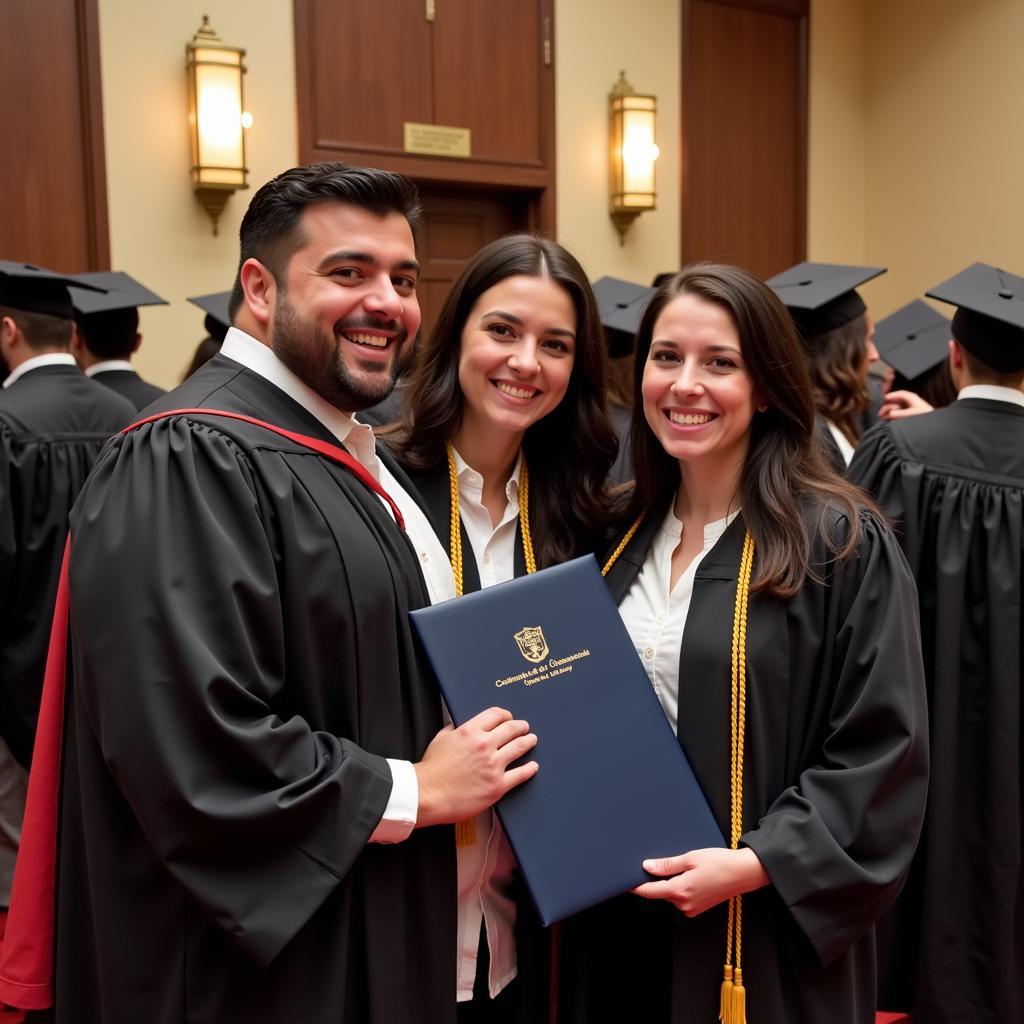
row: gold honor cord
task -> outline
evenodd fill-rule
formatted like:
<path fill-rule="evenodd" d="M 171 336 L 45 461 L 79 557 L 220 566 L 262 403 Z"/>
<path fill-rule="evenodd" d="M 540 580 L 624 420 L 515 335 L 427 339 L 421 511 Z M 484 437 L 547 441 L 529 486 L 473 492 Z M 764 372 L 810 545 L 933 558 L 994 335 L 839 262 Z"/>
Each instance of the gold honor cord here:
<path fill-rule="evenodd" d="M 739 570 L 734 611 L 731 652 L 730 749 L 730 849 L 737 850 L 742 830 L 742 814 L 746 704 L 746 638 L 749 591 L 755 543 L 750 533 L 746 531 Z M 722 986 L 719 1019 L 723 1024 L 746 1024 L 746 994 L 742 973 L 742 905 L 740 895 L 729 898 L 726 959 Z M 603 568 L 602 575 L 606 575 L 631 540 L 643 519 L 642 514 L 631 526 Z"/>
<path fill-rule="evenodd" d="M 754 539 L 746 532 L 737 582 L 732 636 L 730 729 L 731 733 L 731 826 L 730 849 L 737 850 L 742 832 L 742 815 L 746 702 L 746 645 L 747 611 L 754 550 Z M 725 1024 L 746 1024 L 746 994 L 742 973 L 742 904 L 740 895 L 734 895 L 729 902 L 726 955 L 721 993 L 719 1020 Z"/>

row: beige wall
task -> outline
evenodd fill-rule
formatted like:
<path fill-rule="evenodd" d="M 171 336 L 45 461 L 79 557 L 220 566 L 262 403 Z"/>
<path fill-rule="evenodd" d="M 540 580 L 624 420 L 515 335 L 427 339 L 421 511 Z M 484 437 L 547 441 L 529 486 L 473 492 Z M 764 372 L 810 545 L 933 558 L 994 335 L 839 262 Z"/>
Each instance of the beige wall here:
<path fill-rule="evenodd" d="M 678 0 L 637 0 L 625 5 L 617 0 L 556 0 L 556 105 L 558 177 L 557 194 L 557 238 L 577 255 L 592 278 L 607 274 L 648 284 L 656 273 L 677 268 L 680 248 L 680 86 L 681 6 Z M 616 229 L 608 215 L 608 131 L 607 96 L 622 70 L 638 92 L 653 93 L 658 99 L 657 143 L 661 152 L 656 166 L 658 197 L 656 210 L 641 215 L 632 225 L 622 246 Z"/>
<path fill-rule="evenodd" d="M 877 316 L 885 314 L 977 258 L 1024 273 L 1024 130 L 1024 77 L 1019 72 L 1020 39 L 1024 39 L 1024 0 L 811 0 L 808 252 L 812 260 L 887 264 L 891 271 L 864 290 Z M 131 0 L 99 0 L 112 265 L 130 271 L 173 303 L 142 311 L 145 341 L 137 362 L 143 375 L 166 386 L 176 382 L 202 333 L 201 314 L 183 301 L 187 295 L 229 288 L 237 259 L 237 227 L 252 191 L 238 193 L 229 200 L 217 239 L 190 189 L 183 47 L 207 12 L 224 41 L 247 48 L 247 103 L 256 120 L 247 137 L 251 182 L 256 186 L 297 160 L 292 11 L 290 0 L 180 0 L 175 4 L 141 4 Z M 677 264 L 680 242 L 680 4 L 675 0 L 635 0 L 627 9 L 609 0 L 556 0 L 557 232 L 594 277 L 607 273 L 643 282 Z M 637 219 L 622 246 L 607 213 L 607 95 L 622 68 L 638 90 L 654 92 L 659 99 L 658 209 Z"/>
<path fill-rule="evenodd" d="M 876 317 L 884 316 L 977 259 L 1024 274 L 1024 129 L 1024 76 L 1020 74 L 1021 42 L 1024 37 L 1024 1 L 1009 0 L 812 0 L 808 258 L 888 266 L 889 272 L 863 289 Z"/>
<path fill-rule="evenodd" d="M 891 268 L 876 288 L 877 312 L 888 313 L 974 261 L 988 262 L 1024 275 L 1024 75 L 1021 71 L 1024 39 L 1024 2 L 1019 0 L 868 0 L 868 42 L 866 259 Z"/>
<path fill-rule="evenodd" d="M 810 24 L 808 143 L 808 258 L 815 261 L 858 264 L 864 262 L 865 238 L 867 100 L 867 70 L 865 60 L 866 0 L 812 0 Z"/>
<path fill-rule="evenodd" d="M 142 376 L 166 387 L 176 383 L 203 334 L 201 311 L 183 301 L 188 296 L 229 289 L 236 267 L 238 225 L 253 191 L 235 192 L 220 219 L 218 238 L 213 237 L 209 218 L 192 194 L 189 172 L 190 159 L 184 50 L 206 14 L 225 43 L 247 49 L 246 105 L 256 119 L 246 141 L 251 184 L 256 186 L 297 161 L 293 29 L 291 3 L 286 0 L 182 0 L 163 4 L 141 3 L 136 0 L 99 0 L 101 57 L 112 267 L 130 272 L 169 301 L 172 305 L 141 310 L 143 345 L 135 361 Z"/>

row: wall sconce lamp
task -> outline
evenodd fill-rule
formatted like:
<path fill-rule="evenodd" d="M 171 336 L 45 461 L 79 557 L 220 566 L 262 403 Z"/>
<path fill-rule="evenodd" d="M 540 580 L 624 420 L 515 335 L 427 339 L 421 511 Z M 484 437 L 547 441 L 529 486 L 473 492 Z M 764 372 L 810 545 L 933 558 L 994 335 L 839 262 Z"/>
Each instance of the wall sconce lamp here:
<path fill-rule="evenodd" d="M 252 116 L 245 112 L 243 102 L 244 50 L 225 45 L 210 27 L 208 17 L 204 15 L 201 26 L 186 47 L 186 64 L 189 92 L 189 115 L 192 157 L 191 177 L 196 197 L 210 216 L 216 237 L 218 219 L 229 197 L 235 190 L 248 188 L 245 155 L 245 131 L 252 123 Z"/>
<path fill-rule="evenodd" d="M 620 234 L 620 244 L 624 244 L 625 232 L 640 213 L 655 209 L 655 162 L 660 152 L 655 142 L 656 98 L 652 95 L 638 95 L 622 73 L 609 95 L 610 178 L 610 215 Z"/>

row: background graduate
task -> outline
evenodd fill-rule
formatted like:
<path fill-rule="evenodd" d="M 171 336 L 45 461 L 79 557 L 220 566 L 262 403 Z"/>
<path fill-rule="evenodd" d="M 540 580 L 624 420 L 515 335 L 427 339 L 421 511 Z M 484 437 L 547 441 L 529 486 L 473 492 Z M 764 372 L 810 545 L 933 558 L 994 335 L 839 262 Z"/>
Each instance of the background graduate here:
<path fill-rule="evenodd" d="M 927 772 L 924 695 L 913 581 L 890 531 L 856 491 L 826 467 L 815 440 L 813 394 L 792 324 L 778 298 L 752 275 L 733 267 L 697 264 L 662 284 L 645 313 L 637 339 L 637 402 L 632 437 L 636 484 L 621 525 L 640 524 L 606 576 L 644 666 L 732 849 L 705 849 L 645 864 L 653 879 L 630 894 L 582 916 L 563 932 L 567 1020 L 629 1019 L 680 1024 L 743 1021 L 741 988 L 753 1022 L 764 1024 L 869 1024 L 875 1008 L 874 920 L 895 897 L 913 852 L 923 814 Z"/>
<path fill-rule="evenodd" d="M 127 401 L 83 376 L 69 352 L 73 312 L 68 286 L 74 282 L 59 274 L 21 263 L 4 261 L 0 263 L 0 363 L 8 372 L 0 394 L 0 941 L 3 935 L 24 808 L 27 767 L 31 759 L 55 596 L 69 513 L 104 442 L 130 419 L 134 409 Z"/>
<path fill-rule="evenodd" d="M 879 419 L 898 419 L 943 407 L 956 400 L 957 394 L 951 374 L 948 342 L 951 336 L 951 322 L 922 300 L 915 300 L 879 322 L 876 326 L 875 340 L 880 356 L 892 370 L 892 378 L 886 389 L 883 403 L 879 411 Z"/>
<path fill-rule="evenodd" d="M 804 262 L 770 278 L 767 283 L 783 301 L 793 318 L 808 362 L 816 409 L 823 427 L 822 440 L 833 467 L 841 471 L 848 465 L 862 433 L 871 398 L 868 391 L 869 367 L 880 356 L 873 343 L 874 327 L 870 312 L 856 288 L 885 272 L 884 268 L 851 266 Z"/>
<path fill-rule="evenodd" d="M 104 293 L 72 287 L 71 295 L 75 310 L 76 329 L 71 348 L 77 362 L 87 375 L 129 400 L 138 411 L 163 395 L 166 391 L 142 379 L 131 364 L 131 359 L 142 343 L 143 337 L 139 330 L 139 306 L 167 304 L 164 300 L 124 272 L 97 272 L 77 275 L 78 282 L 104 287 Z"/>
<path fill-rule="evenodd" d="M 604 532 L 608 508 L 603 487 L 617 447 L 603 402 L 604 342 L 593 293 L 581 266 L 564 248 L 539 236 L 519 234 L 497 240 L 476 253 L 456 281 L 430 337 L 423 342 L 406 389 L 402 426 L 387 438 L 422 508 L 403 510 L 434 601 L 477 590 L 593 550 Z M 459 826 L 459 1020 L 534 1022 L 547 1013 L 548 944 L 520 882 L 509 843 L 491 811 Z"/>
<path fill-rule="evenodd" d="M 1024 679 L 1024 375 L 1024 278 L 984 264 L 975 264 L 927 293 L 956 307 L 949 347 L 958 401 L 933 412 L 877 426 L 866 435 L 850 469 L 850 478 L 875 495 L 892 522 L 918 583 L 931 732 L 932 774 L 923 839 L 902 897 L 880 930 L 881 1007 L 913 1011 L 914 1024 L 989 1023 L 1024 1020 L 1024 966 L 1022 818 L 1022 683 Z"/>

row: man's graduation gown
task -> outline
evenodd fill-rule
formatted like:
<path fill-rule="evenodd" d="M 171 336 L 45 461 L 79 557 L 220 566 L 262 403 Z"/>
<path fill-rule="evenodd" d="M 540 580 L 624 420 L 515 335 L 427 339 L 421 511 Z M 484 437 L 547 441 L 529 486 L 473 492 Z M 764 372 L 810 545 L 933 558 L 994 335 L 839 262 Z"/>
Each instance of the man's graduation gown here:
<path fill-rule="evenodd" d="M 298 1021 L 308 1024 L 447 1024 L 455 1009 L 455 858 L 451 828 L 420 829 L 396 846 L 368 844 L 392 790 L 386 756 L 417 761 L 442 723 L 441 703 L 414 650 L 407 612 L 426 603 L 415 553 L 380 500 L 342 466 L 254 425 L 191 415 L 157 421 L 118 439 L 102 456 L 72 515 L 71 604 L 73 675 L 67 714 L 58 887 L 56 1006 L 58 1024 L 219 1024 Z M 331 442 L 331 434 L 279 389 L 226 357 L 217 356 L 152 411 L 197 406 L 236 411 Z"/>
<path fill-rule="evenodd" d="M 830 563 L 820 531 L 813 542 L 812 561 L 825 584 L 809 581 L 789 601 L 751 593 L 747 629 L 747 704 L 742 845 L 754 848 L 773 884 L 742 897 L 742 963 L 750 1024 L 872 1024 L 875 1010 L 874 921 L 896 896 L 915 847 L 924 809 L 927 774 L 926 715 L 913 581 L 890 531 L 864 516 L 858 553 L 843 564 Z M 706 1024 L 717 1019 L 726 941 L 726 903 L 689 919 L 667 903 L 626 895 L 564 924 L 563 1022 L 628 1019 L 651 1024 Z M 739 514 L 698 567 L 681 649 L 678 738 L 726 836 L 730 819 L 730 654 L 736 582 L 744 535 L 743 517 Z M 620 602 L 639 573 L 666 509 L 654 510 L 606 578 L 613 595 Z M 831 528 L 842 532 L 844 522 L 832 514 Z"/>
<path fill-rule="evenodd" d="M 105 440 L 129 422 L 134 408 L 125 400 L 92 381 L 73 365 L 42 365 L 27 371 L 0 393 L 0 629 L 0 731 L 17 759 L 25 766 L 29 765 L 49 637 L 49 630 L 70 510 Z"/>
<path fill-rule="evenodd" d="M 933 755 L 927 821 L 905 893 L 881 930 L 882 1008 L 913 1010 L 915 1024 L 950 1022 L 981 1024 L 1024 1020 L 1024 855 L 1022 851 L 1022 705 L 1024 617 L 1024 408 L 1005 402 L 970 397 L 928 414 L 877 426 L 865 436 L 849 471 L 852 480 L 877 496 L 895 528 L 918 583 Z"/>

